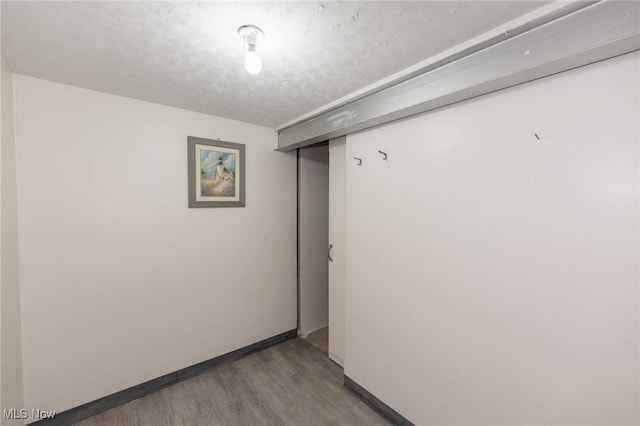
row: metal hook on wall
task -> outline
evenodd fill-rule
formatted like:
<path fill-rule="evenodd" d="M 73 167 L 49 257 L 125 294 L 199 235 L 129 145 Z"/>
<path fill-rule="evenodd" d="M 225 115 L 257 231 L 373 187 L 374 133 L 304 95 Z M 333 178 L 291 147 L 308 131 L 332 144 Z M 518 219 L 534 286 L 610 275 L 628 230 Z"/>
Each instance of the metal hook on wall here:
<path fill-rule="evenodd" d="M 353 157 L 354 161 L 355 160 L 359 162 L 356 164 L 360 166 L 362 163 L 362 159 L 357 157 Z"/>
<path fill-rule="evenodd" d="M 387 160 L 388 158 L 388 157 L 387 153 L 386 153 L 382 151 L 378 150 L 379 153 L 383 155 L 383 160 Z"/>

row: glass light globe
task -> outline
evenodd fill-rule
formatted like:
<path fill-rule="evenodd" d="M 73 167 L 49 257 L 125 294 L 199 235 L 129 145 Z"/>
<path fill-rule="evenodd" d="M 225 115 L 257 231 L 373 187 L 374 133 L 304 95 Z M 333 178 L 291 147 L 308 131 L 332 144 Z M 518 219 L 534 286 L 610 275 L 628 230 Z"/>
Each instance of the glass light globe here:
<path fill-rule="evenodd" d="M 249 51 L 246 57 L 244 62 L 246 70 L 251 74 L 257 74 L 261 71 L 262 65 L 261 61 L 258 55 L 255 51 Z"/>

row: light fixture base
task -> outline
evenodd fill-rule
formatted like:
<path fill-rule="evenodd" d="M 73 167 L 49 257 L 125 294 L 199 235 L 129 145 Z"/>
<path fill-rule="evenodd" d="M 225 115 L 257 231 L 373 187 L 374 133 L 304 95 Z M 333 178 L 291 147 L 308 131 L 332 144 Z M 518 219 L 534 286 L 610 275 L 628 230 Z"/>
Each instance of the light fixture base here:
<path fill-rule="evenodd" d="M 254 25 L 244 25 L 238 28 L 238 35 L 248 40 L 251 39 L 256 40 L 260 39 L 264 37 L 264 32 L 258 27 Z"/>

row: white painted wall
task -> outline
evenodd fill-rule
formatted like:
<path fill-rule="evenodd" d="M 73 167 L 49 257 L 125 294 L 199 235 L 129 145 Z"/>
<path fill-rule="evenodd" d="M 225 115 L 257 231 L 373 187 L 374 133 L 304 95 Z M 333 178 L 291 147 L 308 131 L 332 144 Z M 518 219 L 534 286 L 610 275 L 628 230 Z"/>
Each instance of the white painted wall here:
<path fill-rule="evenodd" d="M 18 196 L 25 396 L 26 406 L 50 410 L 64 410 L 272 336 L 296 328 L 296 285 L 295 154 L 275 153 L 276 135 L 271 129 L 17 75 L 15 79 L 16 124 L 18 155 Z M 246 144 L 246 208 L 187 208 L 187 139 L 189 135 Z M 262 245 L 265 233 L 269 244 Z"/>
<path fill-rule="evenodd" d="M 0 320 L 1 328 L 0 375 L 1 379 L 0 404 L 2 408 L 23 409 L 22 357 L 20 315 L 20 288 L 18 266 L 17 202 L 16 187 L 16 158 L 13 87 L 13 75 L 3 58 L 1 64 L 1 149 L 0 153 L 1 163 L 1 241 L 0 245 L 1 261 Z M 8 420 L 0 413 L 2 425 L 23 424 L 22 420 Z"/>
<path fill-rule="evenodd" d="M 347 168 L 346 374 L 417 425 L 539 425 L 638 425 L 639 377 L 639 206 L 640 78 L 639 53 L 634 53 L 495 93 L 403 121 L 347 136 L 347 157 L 364 157 L 363 167 L 350 163 Z M 379 149 L 390 153 L 387 163 L 375 152 Z"/>
<path fill-rule="evenodd" d="M 329 166 L 328 147 L 325 145 L 299 150 L 299 165 L 298 176 L 299 194 L 298 209 L 299 231 L 299 303 L 300 315 L 299 334 L 304 335 L 324 327 L 328 326 L 328 263 L 327 259 L 329 214 L 328 209 L 329 173 Z"/>
<path fill-rule="evenodd" d="M 346 245 L 345 241 L 346 225 L 346 137 L 329 140 L 329 242 L 333 246 L 331 251 L 333 261 L 329 263 L 329 358 L 342 366 L 344 365 L 345 331 L 345 291 Z"/>

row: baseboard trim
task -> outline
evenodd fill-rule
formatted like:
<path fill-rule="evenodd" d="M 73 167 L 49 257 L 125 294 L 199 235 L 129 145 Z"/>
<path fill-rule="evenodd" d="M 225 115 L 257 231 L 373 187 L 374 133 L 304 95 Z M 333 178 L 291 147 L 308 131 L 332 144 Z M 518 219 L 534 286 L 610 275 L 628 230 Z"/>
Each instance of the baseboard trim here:
<path fill-rule="evenodd" d="M 353 393 L 368 406 L 384 417 L 393 424 L 399 426 L 415 426 L 414 424 L 365 389 L 346 375 L 344 377 L 344 387 Z"/>
<path fill-rule="evenodd" d="M 342 359 L 331 352 L 329 350 L 328 358 L 331 360 L 342 368 L 344 369 L 344 362 Z"/>
<path fill-rule="evenodd" d="M 54 418 L 40 420 L 29 424 L 40 426 L 66 426 L 149 394 L 169 386 L 196 376 L 212 369 L 225 365 L 254 353 L 283 342 L 297 337 L 297 330 L 293 329 L 228 353 L 213 358 L 176 371 L 104 397 L 84 404 L 57 414 Z"/>

